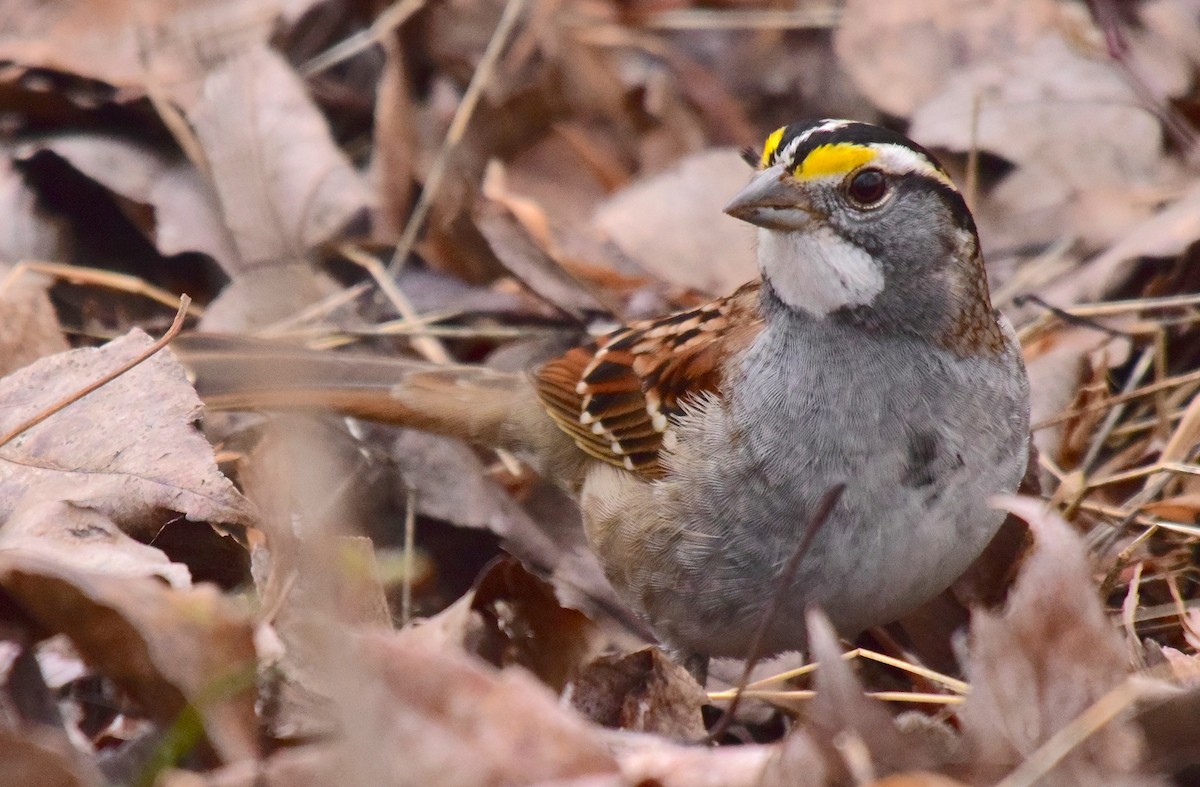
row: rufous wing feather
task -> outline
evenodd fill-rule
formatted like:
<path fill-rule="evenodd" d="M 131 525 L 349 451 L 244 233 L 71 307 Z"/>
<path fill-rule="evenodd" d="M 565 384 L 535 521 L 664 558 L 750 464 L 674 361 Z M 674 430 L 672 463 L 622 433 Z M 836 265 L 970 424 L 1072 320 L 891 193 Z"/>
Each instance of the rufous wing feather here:
<path fill-rule="evenodd" d="M 758 282 L 745 285 L 730 296 L 709 303 L 698 308 L 655 319 L 635 322 L 602 337 L 587 347 L 576 348 L 543 366 L 535 375 L 537 393 L 550 416 L 581 450 L 594 458 L 654 479 L 663 475 L 660 452 L 672 442 L 671 424 L 682 412 L 686 399 L 705 393 L 719 393 L 727 360 L 751 340 L 763 326 L 758 311 Z"/>

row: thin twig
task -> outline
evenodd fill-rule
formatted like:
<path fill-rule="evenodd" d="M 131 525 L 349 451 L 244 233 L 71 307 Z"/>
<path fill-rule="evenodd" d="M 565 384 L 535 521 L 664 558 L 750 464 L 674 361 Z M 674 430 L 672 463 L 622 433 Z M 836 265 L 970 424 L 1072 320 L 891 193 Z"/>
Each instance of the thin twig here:
<path fill-rule="evenodd" d="M 407 297 L 400 289 L 394 279 L 375 256 L 364 252 L 349 244 L 343 244 L 338 250 L 346 259 L 364 268 L 372 277 L 396 310 L 406 321 L 419 322 L 421 317 Z M 450 363 L 452 359 L 445 347 L 438 339 L 425 335 L 413 335 L 410 340 L 413 347 L 428 360 L 440 364 Z"/>
<path fill-rule="evenodd" d="M 1124 414 L 1127 405 L 1123 403 L 1115 406 L 1106 414 L 1105 419 L 1101 427 L 1092 437 L 1086 454 L 1078 469 L 1085 475 L 1090 472 L 1099 456 L 1104 444 L 1120 419 Z M 1148 346 L 1143 352 L 1122 388 L 1121 393 L 1127 393 L 1135 389 L 1149 369 L 1151 364 L 1154 360 L 1154 352 Z"/>
<path fill-rule="evenodd" d="M 321 299 L 297 312 L 260 329 L 255 334 L 261 337 L 271 337 L 285 335 L 292 326 L 304 324 L 308 322 L 325 316 L 344 305 L 353 301 L 370 290 L 370 284 L 366 282 L 360 282 Z"/>
<path fill-rule="evenodd" d="M 106 374 L 94 382 L 70 394 L 32 417 L 0 437 L 0 448 L 18 436 L 122 375 L 163 349 L 178 333 L 183 325 L 190 299 L 187 295 L 181 295 L 176 316 L 172 324 L 163 337 L 141 353 L 114 370 Z"/>
<path fill-rule="evenodd" d="M 731 724 L 738 708 L 742 694 L 749 682 L 750 675 L 761 656 L 766 637 L 786 598 L 792 591 L 792 582 L 801 562 L 809 551 L 815 537 L 824 524 L 845 490 L 845 483 L 840 483 L 830 488 L 820 500 L 799 544 L 781 573 L 774 593 L 767 608 L 763 614 L 749 648 L 747 658 L 730 704 L 708 735 L 708 740 L 713 743 L 726 732 Z"/>
<path fill-rule="evenodd" d="M 883 653 L 860 647 L 856 647 L 842 654 L 842 659 L 848 661 L 858 658 L 866 659 L 899 669 L 932 682 L 941 684 L 953 691 L 966 695 L 970 690 L 969 684 L 925 667 L 901 660 Z M 815 662 L 752 682 L 746 686 L 746 690 L 754 690 L 811 673 L 820 666 Z M 732 689 L 726 692 L 713 692 L 709 694 L 710 699 L 730 699 L 733 693 Z"/>
<path fill-rule="evenodd" d="M 402 24 L 425 5 L 426 0 L 401 0 L 387 8 L 377 16 L 369 28 L 348 37 L 310 59 L 298 69 L 303 77 L 310 78 L 348 59 L 374 45 Z"/>
<path fill-rule="evenodd" d="M 982 101 L 982 96 L 977 90 L 973 96 L 970 120 L 968 157 L 966 167 L 966 178 L 964 196 L 968 206 L 973 210 L 977 208 L 977 204 L 979 181 L 979 148 L 978 135 Z"/>
<path fill-rule="evenodd" d="M 415 561 L 415 532 L 417 497 L 417 489 L 411 485 L 407 488 L 403 553 L 402 562 L 403 572 L 401 590 L 401 626 L 406 624 L 412 619 L 413 578 Z"/>
<path fill-rule="evenodd" d="M 1106 409 L 1115 405 L 1130 401 L 1153 394 L 1161 390 L 1200 381 L 1200 369 L 1156 382 L 1125 394 L 1116 395 L 1094 403 L 1042 420 L 1031 427 L 1034 432 L 1068 421 L 1081 415 Z"/>
<path fill-rule="evenodd" d="M 106 270 L 40 260 L 24 260 L 15 265 L 0 282 L 0 297 L 16 281 L 28 272 L 36 272 L 75 284 L 93 285 L 141 296 L 166 306 L 174 307 L 180 302 L 177 295 L 151 284 L 136 276 Z M 187 308 L 189 316 L 198 317 L 203 315 L 202 307 L 191 305 Z"/>
<path fill-rule="evenodd" d="M 451 156 L 464 135 L 483 90 L 493 74 L 496 64 L 529 0 L 509 0 L 476 70 L 462 97 L 449 126 L 446 135 L 425 179 L 423 187 L 387 268 L 388 275 L 394 277 L 399 273 L 412 249 L 446 173 Z"/>
<path fill-rule="evenodd" d="M 841 13 L 836 4 L 831 6 L 799 10 L 746 10 L 682 9 L 658 12 L 650 15 L 637 26 L 651 30 L 767 30 L 830 29 L 837 26 Z"/>
<path fill-rule="evenodd" d="M 957 705 L 963 704 L 966 700 L 965 696 L 954 694 L 941 694 L 924 692 L 880 691 L 878 692 L 864 692 L 865 696 L 889 702 L 907 702 L 924 704 Z M 777 703 L 783 703 L 796 700 L 808 700 L 816 697 L 816 692 L 809 689 L 785 690 L 767 690 L 746 688 L 742 693 L 742 698 Z M 737 690 L 709 693 L 709 699 L 716 700 L 732 699 L 737 696 Z"/>
<path fill-rule="evenodd" d="M 1050 304 L 1039 296 L 1029 293 L 1016 296 L 1012 299 L 1015 306 L 1022 306 L 1028 303 L 1032 303 L 1044 309 L 1068 324 L 1091 329 L 1116 337 L 1128 337 L 1132 335 L 1128 332 L 1114 329 L 1072 312 Z"/>

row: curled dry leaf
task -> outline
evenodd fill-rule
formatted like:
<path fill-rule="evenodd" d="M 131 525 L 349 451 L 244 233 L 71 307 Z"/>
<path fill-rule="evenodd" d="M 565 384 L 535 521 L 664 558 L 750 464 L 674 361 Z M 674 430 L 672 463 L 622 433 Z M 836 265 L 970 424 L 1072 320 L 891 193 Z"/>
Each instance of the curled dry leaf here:
<path fill-rule="evenodd" d="M 1002 613 L 978 612 L 973 619 L 967 670 L 973 689 L 961 713 L 964 737 L 973 748 L 972 760 L 979 778 L 991 780 L 1013 769 L 1128 676 L 1130 670 L 1123 642 L 1109 622 L 1095 592 L 1083 545 L 1067 524 L 1033 498 L 1002 497 L 1001 506 L 1028 522 L 1037 542 L 1034 551 L 1027 557 Z M 1160 783 L 1141 769 L 1142 739 L 1125 715 L 1117 717 L 1069 750 L 1047 775 L 1047 783 L 1126 785 L 1152 785 Z"/>
<path fill-rule="evenodd" d="M 0 377 L 43 357 L 67 350 L 68 345 L 59 325 L 57 316 L 46 291 L 48 283 L 43 276 L 27 271 L 14 273 L 10 267 L 0 261 L 0 327 Z M 0 205 L 0 215 L 5 215 Z"/>
<path fill-rule="evenodd" d="M 215 466 L 211 447 L 195 427 L 202 407 L 173 354 L 165 349 L 123 375 L 0 446 L 0 520 L 6 519 L 26 494 L 37 493 L 48 484 L 87 484 L 87 499 L 73 498 L 75 504 L 93 509 L 133 534 L 150 532 L 164 521 L 164 512 L 180 512 L 193 521 L 246 525 L 252 520 L 251 508 Z M 113 370 L 154 343 L 144 332 L 136 330 L 97 349 L 79 349 L 45 358 L 0 380 L 0 433 L 4 433 Z"/>
<path fill-rule="evenodd" d="M 21 158 L 27 158 L 39 151 L 49 151 L 64 159 L 79 172 L 129 201 L 153 208 L 153 224 L 140 227 L 163 255 L 168 256 L 186 252 L 200 252 L 208 255 L 231 275 L 237 271 L 237 255 L 213 188 L 189 162 L 180 158 L 165 155 L 149 144 L 94 133 L 68 132 L 44 138 L 21 149 Z"/>
<path fill-rule="evenodd" d="M 602 656 L 587 665 L 577 679 L 569 684 L 566 695 L 575 709 L 591 720 L 608 727 L 656 734 L 683 742 L 695 742 L 704 737 L 705 729 L 701 715 L 701 707 L 706 701 L 706 694 L 686 670 L 669 659 L 657 648 L 650 647 L 624 655 Z"/>
<path fill-rule="evenodd" d="M 497 666 L 519 665 L 527 669 L 556 691 L 561 691 L 608 643 L 597 627 L 580 612 L 562 606 L 556 598 L 552 586 L 532 575 L 514 558 L 502 558 L 493 561 L 480 577 L 472 591 L 438 615 L 426 621 L 420 621 L 404 630 L 402 638 L 430 647 L 464 649 Z"/>
<path fill-rule="evenodd" d="M 162 551 L 132 539 L 100 511 L 88 506 L 86 501 L 94 495 L 88 482 L 81 484 L 51 482 L 24 496 L 0 529 L 0 557 L 41 557 L 61 566 L 94 571 L 116 577 L 158 577 L 177 589 L 191 586 L 190 572 L 185 565 L 171 562 Z"/>
<path fill-rule="evenodd" d="M 519 221 L 510 208 L 501 201 L 485 198 L 476 205 L 475 221 L 491 249 L 507 270 L 536 294 L 582 322 L 590 315 L 607 313 L 609 309 L 596 295 L 575 278 L 540 246 L 537 238 Z"/>
<path fill-rule="evenodd" d="M 688 156 L 673 169 L 645 179 L 618 192 L 600 206 L 592 222 L 646 270 L 665 281 L 715 295 L 727 293 L 758 275 L 751 227 L 723 214 L 726 202 L 746 184 L 751 172 L 736 150 L 718 149 Z"/>
<path fill-rule="evenodd" d="M 66 634 L 89 663 L 116 683 L 154 719 L 165 726 L 174 723 L 187 704 L 198 710 L 209 740 L 222 760 L 230 761 L 257 756 L 257 723 L 254 711 L 255 656 L 248 613 L 208 585 L 188 590 L 171 590 L 156 579 L 115 576 L 80 569 L 40 556 L 7 552 L 0 555 L 0 585 L 21 612 L 42 631 Z"/>

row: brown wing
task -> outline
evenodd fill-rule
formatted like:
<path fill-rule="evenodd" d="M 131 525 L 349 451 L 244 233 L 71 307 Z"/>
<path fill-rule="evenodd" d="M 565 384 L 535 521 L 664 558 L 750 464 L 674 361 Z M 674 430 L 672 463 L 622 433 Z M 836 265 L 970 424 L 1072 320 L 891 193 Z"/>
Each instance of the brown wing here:
<path fill-rule="evenodd" d="M 669 434 L 672 419 L 680 415 L 685 399 L 706 392 L 719 392 L 726 359 L 747 345 L 763 324 L 758 309 L 759 282 L 745 285 L 731 295 L 695 309 L 655 319 L 635 322 L 596 340 L 592 345 L 576 348 L 543 366 L 536 375 L 537 392 L 548 413 L 582 450 L 597 459 L 654 478 L 663 473 L 658 454 Z"/>

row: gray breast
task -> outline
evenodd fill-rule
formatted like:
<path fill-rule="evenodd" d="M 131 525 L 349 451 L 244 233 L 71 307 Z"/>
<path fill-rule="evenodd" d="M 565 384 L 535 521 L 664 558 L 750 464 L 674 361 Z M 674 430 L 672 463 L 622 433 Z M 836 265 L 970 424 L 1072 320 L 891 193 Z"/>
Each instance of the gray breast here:
<path fill-rule="evenodd" d="M 693 621 L 679 621 L 676 640 L 713 629 L 728 632 L 723 643 L 708 642 L 710 653 L 735 652 L 778 587 L 781 568 L 793 554 L 820 499 L 835 483 L 847 485 L 837 508 L 817 534 L 799 570 L 780 621 L 771 634 L 768 651 L 802 647 L 804 606 L 818 602 L 845 635 L 901 616 L 948 586 L 985 547 L 1003 518 L 986 503 L 993 494 L 1015 490 L 1024 471 L 1028 430 L 1027 390 L 1019 356 L 965 360 L 910 337 L 866 338 L 859 330 L 823 319 L 770 326 L 730 372 L 741 377 L 730 396 L 694 403 L 699 418 L 679 431 L 673 474 L 659 491 L 660 501 L 685 523 L 677 548 L 682 568 L 664 592 L 690 595 Z"/>

